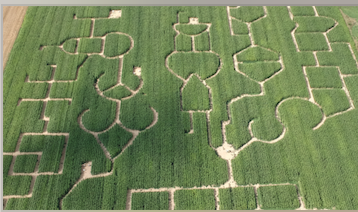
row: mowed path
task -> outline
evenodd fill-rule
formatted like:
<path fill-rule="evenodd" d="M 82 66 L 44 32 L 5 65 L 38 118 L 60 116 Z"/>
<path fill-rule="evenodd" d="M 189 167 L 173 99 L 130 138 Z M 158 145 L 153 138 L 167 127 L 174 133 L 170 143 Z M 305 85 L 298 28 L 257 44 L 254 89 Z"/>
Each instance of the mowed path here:
<path fill-rule="evenodd" d="M 21 26 L 26 12 L 28 7 L 26 6 L 3 6 L 3 72 L 10 53 Z"/>

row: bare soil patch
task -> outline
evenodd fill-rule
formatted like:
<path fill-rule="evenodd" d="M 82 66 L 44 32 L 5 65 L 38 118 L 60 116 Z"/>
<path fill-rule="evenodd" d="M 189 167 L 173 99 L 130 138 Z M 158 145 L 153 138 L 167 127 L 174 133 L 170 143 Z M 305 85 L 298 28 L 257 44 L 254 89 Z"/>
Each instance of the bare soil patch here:
<path fill-rule="evenodd" d="M 26 6 L 3 6 L 3 72 L 10 53 L 21 26 L 26 12 L 28 7 Z"/>
<path fill-rule="evenodd" d="M 120 10 L 111 10 L 108 18 L 112 19 L 113 18 L 117 18 L 121 17 L 122 13 L 122 11 Z"/>

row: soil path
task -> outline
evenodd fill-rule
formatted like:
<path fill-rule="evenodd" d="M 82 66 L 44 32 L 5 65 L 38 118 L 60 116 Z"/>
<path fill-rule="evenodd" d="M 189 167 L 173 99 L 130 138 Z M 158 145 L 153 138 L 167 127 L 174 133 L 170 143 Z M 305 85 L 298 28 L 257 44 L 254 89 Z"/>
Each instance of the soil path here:
<path fill-rule="evenodd" d="M 21 26 L 26 12 L 28 7 L 26 6 L 3 6 L 3 72 L 10 53 Z"/>

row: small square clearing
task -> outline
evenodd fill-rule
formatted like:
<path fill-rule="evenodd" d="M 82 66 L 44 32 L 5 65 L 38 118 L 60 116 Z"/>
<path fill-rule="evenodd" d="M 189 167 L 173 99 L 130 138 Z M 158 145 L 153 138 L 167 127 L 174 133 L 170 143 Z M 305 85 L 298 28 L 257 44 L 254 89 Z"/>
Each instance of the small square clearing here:
<path fill-rule="evenodd" d="M 120 18 L 122 14 L 122 11 L 120 10 L 111 10 L 109 14 L 109 17 L 107 18 L 111 19 Z"/>

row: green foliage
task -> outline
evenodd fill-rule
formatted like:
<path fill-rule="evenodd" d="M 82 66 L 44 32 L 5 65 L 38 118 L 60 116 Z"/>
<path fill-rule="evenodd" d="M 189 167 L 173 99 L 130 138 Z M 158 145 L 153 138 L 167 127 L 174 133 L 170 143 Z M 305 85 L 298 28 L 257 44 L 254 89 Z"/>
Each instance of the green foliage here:
<path fill-rule="evenodd" d="M 51 87 L 50 94 L 50 98 L 71 98 L 74 90 L 74 82 L 54 82 Z"/>
<path fill-rule="evenodd" d="M 236 35 L 243 34 L 247 34 L 249 33 L 248 28 L 248 26 L 244 23 L 238 20 L 234 19 L 232 19 L 232 25 L 233 33 Z"/>
<path fill-rule="evenodd" d="M 13 171 L 16 173 L 30 173 L 34 172 L 38 157 L 38 155 L 18 155 L 16 158 Z"/>
<path fill-rule="evenodd" d="M 317 57 L 320 65 L 323 66 L 339 66 L 342 74 L 354 74 L 358 73 L 357 65 L 351 53 L 347 44 L 333 43 L 335 44 L 331 44 L 331 45 L 333 52 L 317 52 Z"/>
<path fill-rule="evenodd" d="M 97 53 L 101 52 L 103 40 L 100 38 L 81 38 L 78 45 L 78 52 L 81 53 Z"/>
<path fill-rule="evenodd" d="M 125 53 L 129 50 L 131 45 L 131 41 L 129 37 L 125 35 L 121 34 L 117 34 L 111 33 L 109 35 L 108 33 L 105 39 L 104 54 L 104 55 L 108 57 L 112 57 L 121 55 Z"/>
<path fill-rule="evenodd" d="M 341 112 L 349 108 L 350 106 L 348 98 L 343 90 L 339 89 L 335 89 L 331 90 L 313 90 L 313 95 L 317 103 L 322 106 L 324 113 L 328 116 L 338 112 Z"/>
<path fill-rule="evenodd" d="M 314 10 L 312 6 L 291 6 L 291 11 L 294 16 L 314 16 L 315 14 Z"/>
<path fill-rule="evenodd" d="M 244 72 L 246 74 L 251 78 L 258 81 L 262 81 L 268 78 L 281 69 L 281 64 L 278 62 L 255 62 L 253 63 L 240 63 L 238 66 L 240 71 Z"/>
<path fill-rule="evenodd" d="M 4 136 L 3 151 L 6 152 L 11 152 L 15 151 L 15 149 L 19 136 L 21 132 L 42 132 L 44 125 L 44 121 L 40 119 L 41 114 L 42 110 L 43 102 L 39 101 L 34 102 L 28 101 L 22 101 L 19 106 L 16 106 L 17 103 L 15 103 L 15 113 L 12 122 L 13 125 L 6 134 L 4 132 Z"/>
<path fill-rule="evenodd" d="M 217 70 L 219 66 L 220 61 L 218 57 L 214 53 L 202 52 L 199 53 L 195 52 L 181 52 L 173 54 L 168 60 L 170 70 L 171 69 L 177 74 L 182 77 L 186 79 L 189 75 L 193 73 L 197 73 L 201 78 L 203 80 L 213 75 Z"/>
<path fill-rule="evenodd" d="M 5 155 L 3 157 L 3 195 L 24 195 L 28 194 L 30 187 L 30 185 L 32 178 L 31 176 L 8 176 L 8 174 L 12 160 L 13 160 L 13 156 Z M 22 168 L 21 164 L 20 163 L 20 168 Z M 36 160 L 37 160 L 37 154 L 36 156 Z M 18 155 L 17 158 L 19 157 Z M 36 165 L 36 161 L 35 162 Z"/>
<path fill-rule="evenodd" d="M 187 133 L 191 130 L 191 125 L 190 116 L 188 112 L 183 112 L 181 116 L 184 127 L 184 132 Z"/>
<path fill-rule="evenodd" d="M 244 22 L 251 22 L 261 17 L 265 14 L 262 6 L 245 6 L 241 7 L 233 9 L 231 7 L 230 12 L 231 16 L 235 17 L 235 18 L 243 21 Z"/>
<path fill-rule="evenodd" d="M 236 149 L 240 147 L 249 141 L 252 138 L 248 129 L 249 125 L 249 122 L 253 120 L 252 129 L 253 135 L 257 138 L 265 140 L 273 140 L 281 135 L 283 128 L 279 121 L 275 118 L 275 106 L 271 100 L 264 97 L 249 97 L 233 103 L 230 107 L 231 115 L 232 119 L 230 124 L 226 126 L 226 130 L 227 142 L 233 145 Z"/>
<path fill-rule="evenodd" d="M 117 104 L 100 96 L 95 89 L 94 82 L 106 71 L 110 73 L 118 67 L 112 65 L 119 61 L 112 60 L 108 60 L 98 55 L 94 55 L 89 58 L 80 70 L 79 76 L 79 80 L 76 84 L 74 90 L 78 90 L 73 94 L 73 101 L 71 104 L 71 108 L 76 108 L 75 120 L 76 120 L 80 113 L 86 109 L 90 110 L 84 114 L 82 118 L 82 122 L 87 129 L 94 131 L 101 131 L 106 129 L 113 123 L 115 116 Z M 115 77 L 112 76 L 115 82 L 117 80 L 117 76 Z M 86 72 L 81 70 L 87 70 Z M 76 98 L 77 104 L 75 101 Z"/>
<path fill-rule="evenodd" d="M 78 184 L 76 188 L 67 196 L 63 199 L 62 209 L 67 210 L 76 210 L 85 208 L 89 210 L 97 210 L 101 209 L 102 205 L 102 200 L 103 196 L 102 194 L 102 190 L 104 183 L 104 179 L 105 178 L 102 177 L 98 178 L 94 178 L 85 180 Z M 88 188 L 91 188 L 91 192 L 88 192 Z"/>
<path fill-rule="evenodd" d="M 325 32 L 329 29 L 333 27 L 335 25 L 335 21 L 333 19 L 324 17 L 294 17 L 293 21 L 297 22 L 299 26 L 296 31 L 296 33 L 305 32 Z"/>
<path fill-rule="evenodd" d="M 256 203 L 256 199 L 254 189 L 253 187 L 236 187 L 238 188 L 233 188 L 219 189 L 220 209 L 223 210 L 251 210 L 256 209 L 257 205 Z"/>
<path fill-rule="evenodd" d="M 44 147 L 43 152 L 39 165 L 39 172 L 52 172 L 57 173 L 59 168 L 61 156 L 62 156 L 62 151 L 64 147 L 65 140 L 65 136 L 47 136 L 46 143 Z"/>
<path fill-rule="evenodd" d="M 145 95 L 147 109 L 151 106 L 159 113 L 158 122 L 151 129 L 140 132 L 132 144 L 113 164 L 113 174 L 103 178 L 88 179 L 82 182 L 64 199 L 64 209 L 126 209 L 127 189 L 173 187 L 178 186 L 188 188 L 195 186 L 220 185 L 228 180 L 227 163 L 219 157 L 209 145 L 216 147 L 222 145 L 222 121 L 228 120 L 227 104 L 231 99 L 247 94 L 257 94 L 261 92 L 259 84 L 235 71 L 232 56 L 251 45 L 249 35 L 231 36 L 226 7 L 121 7 L 123 15 L 120 19 L 100 19 L 95 21 L 94 36 L 103 36 L 111 32 L 122 32 L 130 35 L 134 41 L 134 47 L 123 57 L 122 83 L 133 89 L 139 88 L 140 79 L 132 73 L 135 66 L 142 68 L 143 89 L 136 95 L 144 95 L 137 99 L 132 98 L 124 101 L 133 101 L 132 106 Z M 67 39 L 89 37 L 91 30 L 91 20 L 80 17 L 107 17 L 110 7 L 29 7 L 24 21 L 4 71 L 3 94 L 4 152 L 14 152 L 24 122 L 31 127 L 42 122 L 38 132 L 42 132 L 43 124 L 39 114 L 32 120 L 26 119 L 27 113 L 41 108 L 42 102 L 17 105 L 27 74 L 30 80 L 49 80 L 52 72 L 50 65 L 56 65 L 55 80 L 75 80 L 72 92 L 66 93 L 73 100 L 68 109 L 69 138 L 63 173 L 59 175 L 37 176 L 31 198 L 9 199 L 6 209 L 58 210 L 60 201 L 80 177 L 81 164 L 92 160 L 92 175 L 110 171 L 112 163 L 105 156 L 93 135 L 83 131 L 78 124 L 78 115 L 88 109 L 83 118 L 83 123 L 88 129 L 98 131 L 104 130 L 114 121 L 116 104 L 98 95 L 93 85 L 100 76 L 99 88 L 103 91 L 116 84 L 118 77 L 119 59 L 106 59 L 98 55 L 71 55 L 52 45 L 59 45 Z M 278 114 L 287 130 L 283 139 L 274 144 L 252 143 L 232 161 L 234 177 L 239 185 L 291 182 L 299 186 L 306 208 L 316 208 L 357 209 L 357 176 L 351 173 L 358 173 L 356 163 L 358 114 L 355 110 L 330 118 L 317 130 L 312 130 L 322 119 L 320 108 L 308 101 L 288 100 L 279 105 Z M 260 139 L 271 140 L 282 134 L 282 124 L 275 118 L 276 106 L 282 101 L 290 97 L 309 98 L 302 66 L 315 66 L 315 60 L 312 52 L 297 52 L 291 35 L 296 23 L 290 19 L 286 6 L 267 6 L 267 16 L 251 24 L 251 33 L 255 44 L 279 53 L 282 58 L 285 69 L 263 85 L 264 96 L 241 99 L 234 103 L 239 110 L 232 114 L 234 125 L 241 131 L 232 137 L 242 143 L 246 138 L 248 121 L 254 120 L 252 127 L 254 135 Z M 211 87 L 213 109 L 210 113 L 210 121 L 206 120 L 206 113 L 193 113 L 194 134 L 184 134 L 190 126 L 189 114 L 180 111 L 180 89 L 183 83 L 165 68 L 165 59 L 175 48 L 174 39 L 176 34 L 172 27 L 177 21 L 178 11 L 180 23 L 187 22 L 189 17 L 197 17 L 202 23 L 211 23 L 210 34 L 210 46 L 220 57 L 222 64 L 220 72 L 205 82 Z M 332 44 L 333 52 L 317 52 L 320 64 L 330 63 L 340 67 L 343 73 L 358 73 L 347 44 Z M 5 175 L 3 186 L 4 195 L 28 195 L 32 176 L 9 176 Z M 338 7 L 316 7 L 319 15 L 334 18 L 338 23 L 337 27 L 331 30 L 328 36 L 341 30 L 353 48 L 354 44 Z M 347 76 L 345 80 L 354 103 L 358 101 L 357 77 Z M 136 116 L 135 122 L 142 122 L 142 114 L 134 106 L 121 109 L 121 115 Z M 192 60 L 190 67 L 200 60 Z M 147 117 L 153 117 L 150 109 Z M 40 51 L 40 45 L 47 47 Z M 340 53 L 337 46 L 343 46 Z M 79 19 L 74 20 L 74 13 Z M 77 68 L 83 65 L 77 73 Z"/>
<path fill-rule="evenodd" d="M 321 33 L 298 33 L 300 34 L 295 34 L 295 35 L 299 49 L 302 51 L 318 51 L 329 50 L 329 48 L 325 38 L 323 34 Z"/>
<path fill-rule="evenodd" d="M 239 54 L 237 56 L 237 61 L 242 62 L 265 61 L 263 60 L 278 60 L 279 58 L 278 54 L 274 52 L 268 50 L 261 47 L 252 47 L 245 50 Z"/>
<path fill-rule="evenodd" d="M 29 193 L 30 189 L 30 185 L 32 180 L 32 176 L 7 176 L 6 178 L 4 177 L 3 183 L 4 187 L 3 188 L 3 195 L 26 195 Z"/>
<path fill-rule="evenodd" d="M 182 94 L 182 106 L 184 111 L 195 110 L 208 110 L 210 109 L 209 92 L 208 88 L 206 88 L 204 84 L 196 77 L 198 76 L 193 75 L 183 89 Z"/>
<path fill-rule="evenodd" d="M 107 60 L 105 64 L 97 63 L 96 62 L 96 66 L 98 66 L 98 69 L 100 65 L 106 66 L 100 69 L 107 69 L 105 73 L 99 77 L 98 81 L 98 88 L 102 91 L 104 91 L 114 86 L 118 83 L 118 77 L 120 66 L 123 60 L 117 59 L 111 59 Z M 121 70 L 122 72 L 123 75 L 123 70 Z"/>
<path fill-rule="evenodd" d="M 341 7 L 340 7 L 343 12 L 347 15 L 352 18 L 354 18 L 358 19 L 358 7 L 356 6 L 343 6 Z"/>
<path fill-rule="evenodd" d="M 196 35 L 201 33 L 206 30 L 208 26 L 205 24 L 180 24 L 175 26 L 176 30 L 177 30 L 181 33 L 188 35 Z"/>
<path fill-rule="evenodd" d="M 29 205 L 30 198 L 12 198 L 8 199 L 8 200 L 6 204 L 6 208 L 5 206 L 4 210 L 10 210 L 14 209 L 21 210 L 26 210 L 27 208 L 28 203 Z"/>
<path fill-rule="evenodd" d="M 68 39 L 70 40 L 66 40 L 63 44 L 63 49 L 68 52 L 73 53 L 75 53 L 77 45 L 77 40 L 75 39 Z"/>
<path fill-rule="evenodd" d="M 295 187 L 291 185 L 286 185 L 288 186 L 269 186 L 259 187 L 258 190 L 258 200 L 261 208 L 264 209 L 280 209 L 291 210 L 299 208 L 299 202 L 296 189 Z"/>
<path fill-rule="evenodd" d="M 350 94 L 353 100 L 354 104 L 356 104 L 357 100 L 357 98 L 354 98 L 358 96 L 358 88 L 356 83 L 355 85 L 355 80 L 357 80 L 358 79 L 357 76 L 352 76 L 354 77 L 346 77 L 345 80 L 346 85 L 348 88 Z"/>
<path fill-rule="evenodd" d="M 306 70 L 309 81 L 312 88 L 342 88 L 342 82 L 338 71 L 336 67 L 307 67 Z"/>
<path fill-rule="evenodd" d="M 212 189 L 206 189 L 204 190 L 196 189 L 194 190 L 181 190 L 175 191 L 174 195 L 175 197 L 174 202 L 175 200 L 175 209 L 178 210 L 215 210 L 215 203 L 214 190 Z"/>
<path fill-rule="evenodd" d="M 35 51 L 33 54 L 33 60 L 29 61 L 28 67 L 29 79 L 31 81 L 35 81 L 39 80 L 41 81 L 46 80 L 50 80 L 53 68 L 50 65 L 56 64 L 57 66 L 55 71 L 54 80 L 75 80 L 76 76 L 77 68 L 84 62 L 88 55 L 83 54 L 73 55 L 67 54 L 58 47 L 52 46 L 48 46 L 41 51 Z"/>
<path fill-rule="evenodd" d="M 316 8 L 318 12 L 319 15 L 322 16 L 330 17 L 334 19 L 338 22 L 339 25 L 343 26 L 345 26 L 340 28 L 346 36 L 345 37 L 347 38 L 347 42 L 349 42 L 352 47 L 357 45 L 355 44 L 356 40 L 355 40 L 351 37 L 350 30 L 350 26 L 349 24 L 347 28 L 347 24 L 346 22 L 344 17 L 343 19 L 342 11 L 341 13 L 340 7 L 335 7 L 321 6 L 317 6 Z M 354 53 L 355 52 L 357 58 L 357 49 L 353 48 Z"/>
<path fill-rule="evenodd" d="M 4 196 L 9 195 L 27 195 L 29 191 L 32 178 L 31 176 L 8 176 L 8 174 L 12 160 L 13 160 L 13 156 L 5 155 L 3 157 L 3 194 Z M 26 161 L 20 161 L 20 160 L 22 160 L 21 157 L 19 161 L 18 167 L 19 171 L 25 171 L 29 169 L 29 167 L 25 167 L 21 164 L 19 163 L 26 163 Z M 36 156 L 36 160 L 37 160 L 37 155 L 34 156 Z M 17 158 L 19 157 L 18 155 Z M 35 162 L 36 165 L 36 161 Z"/>
<path fill-rule="evenodd" d="M 205 32 L 199 35 L 194 38 L 195 44 L 195 50 L 198 51 L 208 51 L 210 50 L 209 37 L 209 33 L 207 32 Z"/>
<path fill-rule="evenodd" d="M 353 25 L 352 32 L 352 33 L 355 39 L 358 39 L 358 25 L 354 26 Z"/>
<path fill-rule="evenodd" d="M 123 86 L 117 86 L 112 89 L 108 90 L 106 90 L 103 94 L 108 97 L 120 100 L 121 99 L 125 97 L 127 97 L 131 95 L 131 92 Z"/>
<path fill-rule="evenodd" d="M 53 138 L 52 136 L 38 135 L 26 135 L 24 136 L 23 137 L 20 146 L 20 152 L 42 152 L 47 142 L 51 142 L 51 138 Z"/>
<path fill-rule="evenodd" d="M 98 18 L 100 17 L 105 18 L 109 16 L 109 11 L 115 7 L 111 6 L 106 6 L 100 7 L 90 6 L 88 7 L 82 6 L 77 8 L 76 13 L 77 18 Z"/>
<path fill-rule="evenodd" d="M 23 110 L 26 114 L 21 118 L 24 118 L 22 123 L 21 132 L 41 132 L 44 125 L 44 121 L 38 119 L 40 118 L 43 104 L 44 103 L 40 101 L 36 102 L 32 102 L 30 101 L 28 102 L 24 101 L 26 102 L 21 102 L 19 106 L 19 110 Z"/>
<path fill-rule="evenodd" d="M 328 31 L 327 36 L 330 42 L 349 42 L 350 38 L 349 39 L 350 35 L 346 33 L 346 32 L 343 25 L 337 25 L 336 27 L 329 32 Z"/>
<path fill-rule="evenodd" d="M 99 134 L 99 138 L 109 152 L 112 158 L 113 158 L 119 154 L 123 148 L 128 142 L 131 139 L 132 135 L 131 133 L 127 131 L 122 128 L 117 124 L 115 126 L 105 133 Z"/>
<path fill-rule="evenodd" d="M 9 155 L 3 155 L 3 174 L 4 178 L 6 178 L 8 174 L 11 163 L 13 159 L 13 156 Z"/>
<path fill-rule="evenodd" d="M 180 34 L 176 37 L 175 42 L 177 52 L 178 51 L 191 51 L 192 49 L 192 44 L 191 37 L 187 35 L 181 34 Z"/>
<path fill-rule="evenodd" d="M 131 210 L 168 210 L 169 206 L 169 193 L 167 192 L 149 192 L 147 193 L 133 193 L 132 196 L 132 203 Z"/>
<path fill-rule="evenodd" d="M 132 98 L 122 101 L 121 106 L 120 117 L 119 117 L 124 126 L 131 129 L 143 130 L 151 124 L 154 118 L 154 114 L 150 108 L 148 101 L 148 98 L 144 95 L 140 93 L 137 94 L 137 95 Z"/>
<path fill-rule="evenodd" d="M 298 127 L 299 123 L 303 125 L 301 128 L 304 128 L 311 129 L 314 127 L 321 121 L 322 117 L 322 113 L 319 107 L 312 103 L 306 100 L 298 99 L 292 99 L 284 102 L 282 104 L 279 108 L 278 111 L 283 124 L 289 129 L 291 128 Z M 296 119 L 300 119 L 300 123 L 290 121 Z"/>
<path fill-rule="evenodd" d="M 48 119 L 50 119 L 48 123 L 47 130 L 49 132 L 69 132 L 69 126 L 68 122 L 70 118 L 70 114 L 69 109 L 70 108 L 69 101 L 48 101 L 46 107 L 45 112 L 45 116 L 50 118 Z"/>
<path fill-rule="evenodd" d="M 38 99 L 45 98 L 46 96 L 48 85 L 48 83 L 25 83 L 22 89 L 22 91 L 20 95 L 20 98 L 25 98 Z"/>

